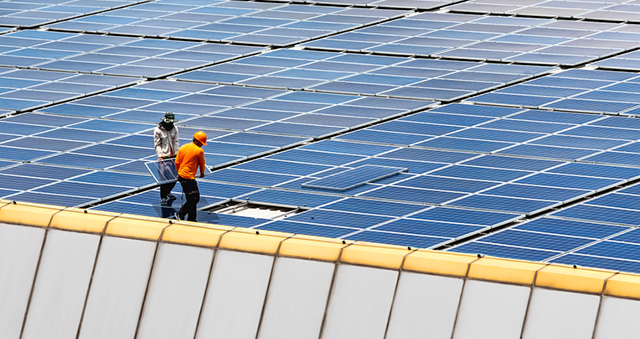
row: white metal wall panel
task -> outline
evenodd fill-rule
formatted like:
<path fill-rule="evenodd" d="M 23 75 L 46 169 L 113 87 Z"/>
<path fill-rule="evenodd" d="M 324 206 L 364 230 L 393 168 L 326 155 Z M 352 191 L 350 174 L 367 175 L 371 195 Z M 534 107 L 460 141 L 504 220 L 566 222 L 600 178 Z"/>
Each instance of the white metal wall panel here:
<path fill-rule="evenodd" d="M 197 331 L 197 338 L 216 339 L 241 339 L 248 338 L 255 339 L 274 259 L 272 256 L 220 250 L 216 253 L 213 270 L 200 324 Z"/>
<path fill-rule="evenodd" d="M 335 265 L 331 263 L 289 258 L 278 258 L 275 265 L 272 281 L 259 335 L 259 339 L 317 339 L 319 335 Z"/>
<path fill-rule="evenodd" d="M 340 339 L 365 338 L 370 339 L 383 338 L 398 275 L 397 271 L 349 265 L 340 265 L 336 277 L 324 327 L 323 339 Z"/>
<path fill-rule="evenodd" d="M 213 253 L 213 249 L 162 243 L 159 248 L 140 325 L 137 339 L 161 339 L 194 338 L 195 330 L 202 304 Z"/>
<path fill-rule="evenodd" d="M 96 235 L 55 230 L 50 230 L 47 235 L 40 266 L 38 271 L 32 298 L 22 339 L 59 339 L 76 337 L 89 282 L 93 269 L 100 237 Z"/>
<path fill-rule="evenodd" d="M 19 337 L 35 273 L 45 231 L 41 228 L 2 224 L 0 222 L 0 338 L 15 339 Z"/>
<path fill-rule="evenodd" d="M 600 297 L 596 295 L 535 288 L 532 295 L 531 302 L 523 336 L 524 339 L 535 339 L 539 338 L 552 339 L 591 339 L 599 305 Z"/>
<path fill-rule="evenodd" d="M 464 289 L 453 339 L 516 339 L 520 337 L 521 332 L 531 288 L 529 287 L 503 284 L 472 280 L 467 280 Z"/>
<path fill-rule="evenodd" d="M 79 339 L 109 339 L 116 338 L 125 339 L 134 338 L 135 333 L 154 255 L 156 243 L 152 242 L 105 236 L 103 239 L 81 327 Z"/>
<path fill-rule="evenodd" d="M 597 325 L 595 339 L 608 339 L 612 338 L 621 339 L 636 339 L 640 337 L 640 301 L 604 296 Z"/>
<path fill-rule="evenodd" d="M 463 284 L 463 279 L 452 278 L 407 272 L 401 272 L 386 339 L 426 338 L 435 339 L 450 339 L 452 333 Z"/>

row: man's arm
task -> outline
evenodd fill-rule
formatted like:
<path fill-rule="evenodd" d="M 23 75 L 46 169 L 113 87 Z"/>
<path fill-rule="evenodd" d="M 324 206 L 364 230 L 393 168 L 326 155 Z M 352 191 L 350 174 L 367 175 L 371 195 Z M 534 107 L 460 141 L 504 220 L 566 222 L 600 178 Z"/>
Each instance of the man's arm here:
<path fill-rule="evenodd" d="M 179 150 L 179 132 L 177 126 L 174 126 L 175 134 L 175 138 L 174 136 L 172 148 L 174 151 L 175 152 L 174 155 L 176 155 L 178 150 Z"/>
<path fill-rule="evenodd" d="M 158 160 L 161 160 L 162 158 L 161 147 L 160 149 L 161 144 L 161 140 L 162 136 L 161 133 L 158 128 L 155 128 L 154 131 L 154 148 L 158 156 Z"/>
<path fill-rule="evenodd" d="M 201 151 L 199 155 L 199 160 L 200 174 L 200 178 L 204 177 L 205 175 L 205 162 L 204 151 Z"/>

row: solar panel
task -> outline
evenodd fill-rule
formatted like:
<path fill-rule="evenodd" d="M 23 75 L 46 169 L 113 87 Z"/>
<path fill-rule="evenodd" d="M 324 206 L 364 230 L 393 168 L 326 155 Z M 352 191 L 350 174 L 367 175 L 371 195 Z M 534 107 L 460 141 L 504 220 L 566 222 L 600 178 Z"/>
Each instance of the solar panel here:
<path fill-rule="evenodd" d="M 474 0 L 459 4 L 448 7 L 452 12 L 469 13 L 483 13 L 506 14 L 538 17 L 557 18 L 576 18 L 602 21 L 621 22 L 632 20 L 634 17 L 631 13 L 638 11 L 636 6 L 632 4 L 625 4 L 613 2 L 601 1 L 558 3 L 548 1 L 539 3 L 507 4 L 499 1 L 483 0 L 479 1 Z M 603 23 L 597 22 L 592 24 L 594 28 L 602 30 L 607 29 L 607 25 Z"/>
<path fill-rule="evenodd" d="M 250 4 L 236 9 L 237 3 L 217 1 L 204 6 L 200 4 L 148 3 L 50 25 L 52 29 L 67 31 L 104 33 L 146 37 L 166 37 L 204 41 L 228 42 L 256 44 L 265 46 L 287 46 L 364 25 L 368 25 L 406 14 L 404 10 L 356 9 L 337 7 L 312 8 L 287 4 L 265 3 Z M 305 30 L 301 30 L 301 24 L 306 24 Z"/>
<path fill-rule="evenodd" d="M 91 6 L 84 6 L 84 2 L 81 0 L 72 1 L 42 2 L 11 2 L 3 3 L 0 7 L 3 10 L 0 16 L 0 20 L 4 26 L 19 27 L 29 28 L 59 21 L 62 21 L 89 14 L 117 8 L 129 6 L 133 4 L 144 2 L 145 1 L 126 0 L 106 2 L 107 1 L 92 3 Z"/>
<path fill-rule="evenodd" d="M 407 170 L 406 168 L 390 167 L 371 165 L 363 165 L 353 169 L 302 184 L 302 187 L 326 189 L 342 191 L 384 178 L 388 177 Z"/>
<path fill-rule="evenodd" d="M 603 48 L 594 48 L 590 46 L 590 39 L 607 39 L 597 33 L 597 28 L 574 21 L 563 22 L 561 31 L 554 20 L 544 19 L 525 19 L 500 16 L 490 17 L 462 14 L 437 13 L 423 13 L 358 30 L 358 33 L 365 33 L 369 35 L 368 40 L 349 32 L 302 44 L 310 49 L 359 52 L 363 51 L 394 55 L 419 55 L 424 56 L 435 55 L 466 60 L 479 60 L 527 62 L 548 65 L 576 65 L 627 50 L 632 46 Z M 638 35 L 630 34 L 624 37 L 616 36 L 607 37 L 611 40 L 624 40 L 638 43 Z M 603 29 L 614 31 L 622 29 L 624 25 L 611 24 Z M 460 31 L 481 32 L 485 35 L 455 34 Z M 571 47 L 558 45 L 570 42 L 574 45 Z M 560 38 L 550 40 L 545 38 L 550 36 Z M 609 46 L 605 42 L 598 47 Z M 556 13 L 552 11 L 551 17 L 556 17 Z M 525 42 L 527 36 L 533 41 Z M 518 43 L 514 44 L 506 40 L 511 40 Z"/>
<path fill-rule="evenodd" d="M 410 58 L 391 57 L 299 50 L 288 50 L 284 56 L 281 49 L 272 52 L 246 58 L 185 73 L 174 77 L 181 80 L 278 88 L 306 89 L 330 93 L 381 95 L 400 98 L 451 101 L 510 82 L 526 79 L 532 76 L 550 71 L 549 67 L 530 67 L 525 69 L 514 65 L 495 65 L 490 72 L 480 72 L 486 64 L 471 62 L 462 62 L 451 70 L 451 61 L 429 60 L 428 69 L 412 67 L 418 60 Z M 342 69 L 336 72 L 335 65 L 347 65 Z M 229 80 L 229 74 L 237 74 L 235 78 Z M 437 79 L 438 83 L 429 83 Z M 328 64 L 334 66 L 327 69 Z"/>
<path fill-rule="evenodd" d="M 213 52 L 199 52 L 199 48 L 208 46 L 202 43 L 161 40 L 147 40 L 136 38 L 113 37 L 94 34 L 90 40 L 82 39 L 86 36 L 79 34 L 55 32 L 46 32 L 33 36 L 34 31 L 20 31 L 0 36 L 0 45 L 6 44 L 14 47 L 0 53 L 0 65 L 28 67 L 46 70 L 81 72 L 99 74 L 131 76 L 153 78 L 171 75 L 185 70 L 212 64 L 259 52 L 261 48 L 256 47 L 219 45 Z M 28 46 L 14 43 L 15 39 L 31 41 Z"/>

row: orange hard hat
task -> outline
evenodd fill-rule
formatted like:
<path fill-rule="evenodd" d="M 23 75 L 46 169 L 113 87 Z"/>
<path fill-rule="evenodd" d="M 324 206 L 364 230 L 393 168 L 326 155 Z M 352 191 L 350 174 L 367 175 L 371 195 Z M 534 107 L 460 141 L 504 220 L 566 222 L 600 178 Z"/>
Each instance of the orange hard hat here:
<path fill-rule="evenodd" d="M 202 131 L 197 131 L 193 136 L 194 139 L 197 140 L 204 145 L 206 145 L 207 138 L 206 134 Z"/>

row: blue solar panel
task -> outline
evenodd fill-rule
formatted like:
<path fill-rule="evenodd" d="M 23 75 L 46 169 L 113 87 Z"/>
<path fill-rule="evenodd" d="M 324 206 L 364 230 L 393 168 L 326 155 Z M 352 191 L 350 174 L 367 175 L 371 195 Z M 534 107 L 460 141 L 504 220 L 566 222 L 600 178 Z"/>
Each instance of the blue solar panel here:
<path fill-rule="evenodd" d="M 640 249 L 639 245 L 608 241 L 603 241 L 584 248 L 575 253 L 581 254 L 601 256 L 615 258 L 619 259 L 636 260 L 636 261 L 640 260 Z"/>
<path fill-rule="evenodd" d="M 317 164 L 338 166 L 363 159 L 363 156 L 358 156 L 334 153 L 312 151 L 300 150 L 295 149 L 287 152 L 277 154 L 269 157 L 269 158 L 274 159 L 294 161 L 304 162 Z"/>
<path fill-rule="evenodd" d="M 500 169 L 493 169 L 476 167 L 458 165 L 449 167 L 436 171 L 432 172 L 432 174 L 441 176 L 454 177 L 468 179 L 502 181 L 509 181 L 531 174 L 530 172 Z"/>
<path fill-rule="evenodd" d="M 452 248 L 450 251 L 462 253 L 467 253 L 480 254 L 498 257 L 509 258 L 523 260 L 540 261 L 558 254 L 559 252 L 539 250 L 527 248 L 508 246 L 476 242 L 471 242 Z"/>
<path fill-rule="evenodd" d="M 637 225 L 637 221 L 640 216 L 640 212 L 631 210 L 619 209 L 599 206 L 577 205 L 564 210 L 553 213 L 554 216 L 574 218 L 577 219 L 599 221 L 617 224 L 632 225 L 630 226 Z"/>
<path fill-rule="evenodd" d="M 400 233 L 415 234 L 452 238 L 456 238 L 465 235 L 481 231 L 486 227 L 451 223 L 433 222 L 424 220 L 408 219 L 400 219 L 377 227 L 376 226 L 375 230 Z"/>
<path fill-rule="evenodd" d="M 90 202 L 96 199 L 90 198 L 73 196 L 53 194 L 49 194 L 32 192 L 22 192 L 24 193 L 19 193 L 6 198 L 7 199 L 18 201 L 30 202 L 42 204 L 48 204 L 58 206 L 70 206 L 72 207 L 82 205 Z"/>
<path fill-rule="evenodd" d="M 590 243 L 594 240 L 590 239 L 560 235 L 545 234 L 513 230 L 507 230 L 487 236 L 480 239 L 481 242 L 524 247 L 532 247 L 531 244 L 535 244 L 535 247 L 543 250 L 554 251 L 567 251 Z"/>
<path fill-rule="evenodd" d="M 497 142 L 478 140 L 460 139 L 456 138 L 442 137 L 417 143 L 416 146 L 421 146 L 429 148 L 439 148 L 443 149 L 456 150 L 480 152 L 494 152 L 503 148 L 513 145 L 513 143 Z"/>
<path fill-rule="evenodd" d="M 351 213 L 316 209 L 298 214 L 297 214 L 287 219 L 293 221 L 307 222 L 328 225 L 359 228 L 367 228 L 389 220 L 392 218 L 355 213 Z"/>
<path fill-rule="evenodd" d="M 268 189 L 242 196 L 242 199 L 248 199 L 253 202 L 271 203 L 305 207 L 317 207 L 341 199 L 340 197 L 333 196 L 286 191 Z"/>
<path fill-rule="evenodd" d="M 516 181 L 516 183 L 558 187 L 593 190 L 599 190 L 621 182 L 614 179 L 596 178 L 555 174 L 543 173 L 539 173 Z"/>
<path fill-rule="evenodd" d="M 532 145 L 518 145 L 507 149 L 499 151 L 499 153 L 534 157 L 551 158 L 569 160 L 574 160 L 586 157 L 598 152 L 595 150 L 589 150 L 573 148 Z"/>
<path fill-rule="evenodd" d="M 268 186 L 272 186 L 285 181 L 296 179 L 297 177 L 289 175 L 283 175 L 261 172 L 245 171 L 230 169 L 225 169 L 214 172 L 206 177 L 210 180 L 244 184 Z"/>
<path fill-rule="evenodd" d="M 248 170 L 276 173 L 282 174 L 301 175 L 301 176 L 308 175 L 331 168 L 328 166 L 282 161 L 267 159 L 257 159 L 257 160 L 236 166 L 233 168 Z"/>
<path fill-rule="evenodd" d="M 404 204 L 391 202 L 379 201 L 350 198 L 323 206 L 322 208 L 325 209 L 363 213 L 400 217 L 401 216 L 414 213 L 425 208 L 425 206 L 420 205 Z"/>
<path fill-rule="evenodd" d="M 363 165 L 350 170 L 339 173 L 320 179 L 304 183 L 301 187 L 327 189 L 342 191 L 350 189 L 371 182 L 406 171 L 406 168 L 378 166 L 374 165 Z"/>
<path fill-rule="evenodd" d="M 536 232 L 554 234 L 597 239 L 607 237 L 625 230 L 629 228 L 619 226 L 615 226 L 603 224 L 551 218 L 539 218 L 517 226 L 512 229 Z"/>
<path fill-rule="evenodd" d="M 599 257 L 576 254 L 568 254 L 552 260 L 553 263 L 558 263 L 562 264 L 601 268 L 619 271 L 636 273 L 640 273 L 640 262 Z"/>
<path fill-rule="evenodd" d="M 442 238 L 402 234 L 373 231 L 365 231 L 347 236 L 343 237 L 350 240 L 369 242 L 387 243 L 395 245 L 406 246 L 416 248 L 428 248 L 439 244 L 447 240 Z"/>
<path fill-rule="evenodd" d="M 521 213 L 530 214 L 549 208 L 558 204 L 558 202 L 552 201 L 512 198 L 484 195 L 477 194 L 449 203 L 449 205 L 456 206 L 500 211 Z"/>
<path fill-rule="evenodd" d="M 482 192 L 491 195 L 525 198 L 559 201 L 568 201 L 585 195 L 592 192 L 587 190 L 581 190 L 557 188 L 515 184 L 507 184 Z"/>
<path fill-rule="evenodd" d="M 260 229 L 288 233 L 337 238 L 342 237 L 348 234 L 352 233 L 357 229 L 343 227 L 320 225 L 310 224 L 298 222 L 282 221 L 275 221 L 256 227 Z"/>
<path fill-rule="evenodd" d="M 491 167 L 505 169 L 539 171 L 562 164 L 562 162 L 558 161 L 547 160 L 531 159 L 502 156 L 494 156 L 488 155 L 469 160 L 463 163 L 467 165 L 486 167 Z"/>
<path fill-rule="evenodd" d="M 417 203 L 442 204 L 448 201 L 462 197 L 464 194 L 442 191 L 422 189 L 418 189 L 403 187 L 387 186 L 362 194 L 362 196 L 369 197 L 411 202 Z"/>
<path fill-rule="evenodd" d="M 481 191 L 498 184 L 498 183 L 486 181 L 471 180 L 448 178 L 424 175 L 426 176 L 420 176 L 394 184 L 397 186 L 403 186 L 417 188 L 440 190 L 444 190 L 460 192 L 471 193 Z"/>

